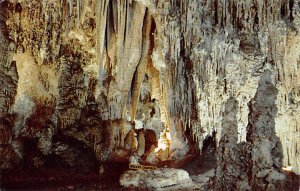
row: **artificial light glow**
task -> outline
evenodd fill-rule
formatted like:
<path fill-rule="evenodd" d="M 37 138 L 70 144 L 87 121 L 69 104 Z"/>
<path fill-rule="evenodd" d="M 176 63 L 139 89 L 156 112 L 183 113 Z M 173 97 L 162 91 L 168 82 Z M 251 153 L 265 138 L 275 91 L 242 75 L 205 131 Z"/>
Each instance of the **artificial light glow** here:
<path fill-rule="evenodd" d="M 286 167 L 282 167 L 282 170 L 287 171 L 292 171 L 293 167 L 292 166 L 288 166 Z"/>
<path fill-rule="evenodd" d="M 158 146 L 155 150 L 155 152 L 158 152 L 160 150 L 165 150 L 167 148 L 167 144 L 165 140 L 162 138 L 161 137 L 158 141 Z"/>
<path fill-rule="evenodd" d="M 160 135 L 160 137 L 158 141 L 158 146 L 155 150 L 155 152 L 157 152 L 161 150 L 166 150 L 167 148 L 168 146 L 169 148 L 170 142 L 170 133 L 168 132 L 162 132 Z"/>

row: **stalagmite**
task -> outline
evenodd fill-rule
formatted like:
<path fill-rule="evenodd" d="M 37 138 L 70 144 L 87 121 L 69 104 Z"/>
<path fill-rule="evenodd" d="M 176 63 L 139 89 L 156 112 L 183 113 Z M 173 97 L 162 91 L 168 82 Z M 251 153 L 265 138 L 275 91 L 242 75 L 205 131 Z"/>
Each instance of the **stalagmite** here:
<path fill-rule="evenodd" d="M 58 153 L 59 144 L 69 156 L 60 153 L 59 159 L 68 161 L 77 148 L 69 142 L 78 141 L 85 150 L 90 150 L 98 165 L 102 167 L 113 158 L 128 162 L 128 157 L 137 153 L 139 162 L 150 162 L 158 166 L 183 164 L 188 158 L 207 153 L 207 145 L 216 147 L 217 166 L 211 187 L 244 190 L 282 188 L 292 180 L 280 173 L 300 174 L 300 145 L 299 140 L 300 128 L 300 38 L 298 32 L 300 28 L 300 0 L 212 0 L 188 0 L 184 1 L 172 0 L 157 1 L 151 0 L 30 0 L 0 0 L 0 166 L 13 167 L 19 156 L 24 156 L 24 162 L 35 166 L 48 165 L 47 159 Z M 16 142 L 24 146 L 24 151 L 14 146 Z M 234 171 L 240 172 L 240 177 Z"/>
<path fill-rule="evenodd" d="M 134 131 L 131 129 L 127 134 L 124 141 L 125 147 L 127 149 L 132 150 L 130 151 L 135 151 L 137 149 L 137 145 Z"/>
<path fill-rule="evenodd" d="M 138 156 L 142 156 L 145 152 L 145 136 L 143 131 L 140 131 L 138 135 L 138 143 L 137 152 Z"/>

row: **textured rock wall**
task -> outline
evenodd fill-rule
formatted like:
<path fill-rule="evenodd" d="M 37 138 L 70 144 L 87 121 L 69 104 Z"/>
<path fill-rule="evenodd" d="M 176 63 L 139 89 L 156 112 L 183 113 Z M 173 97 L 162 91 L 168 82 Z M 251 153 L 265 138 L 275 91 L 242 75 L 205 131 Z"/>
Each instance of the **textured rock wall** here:
<path fill-rule="evenodd" d="M 275 105 L 278 109 L 275 119 L 275 130 L 283 144 L 283 165 L 299 169 L 299 163 L 296 158 L 297 153 L 297 138 L 299 134 L 299 102 L 290 100 L 297 100 L 298 94 L 293 92 L 299 88 L 299 77 L 298 50 L 294 44 L 298 40 L 297 33 L 299 22 L 298 13 L 299 9 L 298 2 L 294 1 L 249 1 L 245 2 L 237 1 L 222 2 L 218 1 L 186 1 L 182 2 L 172 1 L 168 5 L 170 12 L 166 15 L 161 14 L 157 20 L 162 17 L 162 26 L 166 26 L 162 34 L 164 41 L 163 52 L 167 61 L 169 83 L 168 102 L 171 119 L 175 121 L 179 119 L 185 126 L 191 126 L 195 139 L 199 141 L 199 145 L 201 149 L 204 138 L 215 130 L 219 141 L 221 137 L 223 113 L 226 101 L 231 95 L 237 99 L 239 111 L 237 112 L 238 132 L 238 142 L 246 141 L 249 110 L 247 105 L 255 94 L 261 74 L 266 70 L 270 70 L 274 79 L 278 92 Z M 290 116 L 287 121 L 286 115 Z"/>
<path fill-rule="evenodd" d="M 16 64 L 12 59 L 15 49 L 15 44 L 9 38 L 9 32 L 6 26 L 5 22 L 7 18 L 6 11 L 7 11 L 6 7 L 2 7 L 0 4 L 1 13 L 0 14 L 0 65 L 0 71 L 1 69 L 0 78 L 0 140 L 0 169 L 6 169 L 18 163 L 20 157 L 18 155 L 14 150 L 14 140 L 13 142 L 14 134 L 13 129 L 15 115 L 10 114 L 15 100 L 15 96 L 17 92 L 18 75 L 17 71 Z"/>
<path fill-rule="evenodd" d="M 248 105 L 255 96 L 258 90 L 260 77 L 266 70 L 270 71 L 270 77 L 277 93 L 273 102 L 278 111 L 272 114 L 272 125 L 267 120 L 255 129 L 275 127 L 272 131 L 279 139 L 271 140 L 272 144 L 280 142 L 282 146 L 282 166 L 292 166 L 294 171 L 299 173 L 299 116 L 300 76 L 298 31 L 299 27 L 299 2 L 295 0 L 264 1 L 260 0 L 242 1 L 235 0 L 225 1 L 216 0 L 212 1 L 193 0 L 179 1 L 175 0 L 157 1 L 122 0 L 118 1 L 109 0 L 97 1 L 88 0 L 76 1 L 70 0 L 56 1 L 52 0 L 30 1 L 1 1 L 1 10 L 7 10 L 5 17 L 1 17 L 1 28 L 8 37 L 1 38 L 1 52 L 5 51 L 11 42 L 16 48 L 11 50 L 19 77 L 18 83 L 13 65 L 10 73 L 5 70 L 8 66 L 8 58 L 4 58 L 1 63 L 1 75 L 12 76 L 12 88 L 6 82 L 4 86 L 13 92 L 7 106 L 3 104 L 2 108 L 7 111 L 10 104 L 14 109 L 9 112 L 17 115 L 10 123 L 15 139 L 31 131 L 43 137 L 50 134 L 63 133 L 82 141 L 95 151 L 98 160 L 104 160 L 114 148 L 123 147 L 126 135 L 132 125 L 153 129 L 167 127 L 171 134 L 171 151 L 179 156 L 186 155 L 187 145 L 184 135 L 185 128 L 190 128 L 194 139 L 198 141 L 200 150 L 205 138 L 215 132 L 218 140 L 222 144 L 223 127 L 222 122 L 229 97 L 236 99 L 236 112 L 237 143 L 252 142 L 247 137 L 256 117 Z M 42 150 L 51 152 L 49 141 Z M 1 58 L 10 55 L 1 53 Z M 42 111 L 48 111 L 45 116 Z"/>
<path fill-rule="evenodd" d="M 200 149 L 205 136 L 216 130 L 218 141 L 221 137 L 223 113 L 226 101 L 232 95 L 238 102 L 237 122 L 238 126 L 238 142 L 246 141 L 247 129 L 250 111 L 247 105 L 254 96 L 258 86 L 258 82 L 262 73 L 266 70 L 270 70 L 278 93 L 275 103 L 278 110 L 275 119 L 275 130 L 283 146 L 283 166 L 292 166 L 297 173 L 300 165 L 297 159 L 298 151 L 297 138 L 299 134 L 299 102 L 293 100 L 299 95 L 292 92 L 299 88 L 299 77 L 298 50 L 293 44 L 297 41 L 298 15 L 299 6 L 297 1 L 249 1 L 245 2 L 237 1 L 187 1 L 185 2 L 171 4 L 172 9 L 179 12 L 166 24 L 178 27 L 167 27 L 168 32 L 164 33 L 172 39 L 165 43 L 170 47 L 170 59 L 175 67 L 169 68 L 176 70 L 171 73 L 173 84 L 170 90 L 168 103 L 170 108 L 171 116 L 179 116 L 192 127 L 195 137 L 199 142 Z M 289 121 L 285 116 L 290 113 Z M 176 39 L 176 35 L 182 37 Z M 293 157 L 289 157 L 290 153 Z"/>
<path fill-rule="evenodd" d="M 252 147 L 251 143 L 245 142 L 237 143 L 238 139 L 238 128 L 236 116 L 238 111 L 238 102 L 235 98 L 231 97 L 227 100 L 225 107 L 224 116 L 222 123 L 222 137 L 220 140 L 219 145 L 216 156 L 217 156 L 217 162 L 213 184 L 213 190 L 251 190 L 252 185 L 249 176 L 251 173 L 251 160 L 252 162 L 251 153 Z"/>
<path fill-rule="evenodd" d="M 280 173 L 282 164 L 282 146 L 275 132 L 275 120 L 277 109 L 275 102 L 278 92 L 271 77 L 271 71 L 266 71 L 261 75 L 256 94 L 249 104 L 249 123 L 247 127 L 247 142 L 242 142 L 238 143 L 238 128 L 236 116 L 238 112 L 238 101 L 231 96 L 227 101 L 225 107 L 224 117 L 222 121 L 222 132 L 221 139 L 219 143 L 218 151 L 216 155 L 218 163 L 215 172 L 213 188 L 216 190 L 267 190 L 284 189 L 285 174 Z"/>

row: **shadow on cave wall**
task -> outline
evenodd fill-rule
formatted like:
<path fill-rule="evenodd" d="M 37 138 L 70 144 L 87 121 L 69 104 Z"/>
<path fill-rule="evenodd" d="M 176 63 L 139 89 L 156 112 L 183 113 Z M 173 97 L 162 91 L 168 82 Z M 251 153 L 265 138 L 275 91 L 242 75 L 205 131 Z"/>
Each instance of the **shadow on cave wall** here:
<path fill-rule="evenodd" d="M 234 97 L 230 97 L 225 104 L 225 109 L 222 124 L 222 133 L 219 145 L 216 155 L 217 159 L 217 164 L 215 170 L 215 175 L 213 179 L 212 189 L 215 190 L 297 190 L 299 187 L 299 181 L 294 181 L 289 174 L 283 174 L 281 171 L 283 154 L 282 153 L 282 146 L 280 141 L 275 132 L 275 119 L 277 112 L 276 100 L 278 92 L 273 81 L 271 71 L 265 71 L 261 76 L 255 96 L 248 104 L 249 110 L 247 132 L 247 142 L 243 142 L 237 143 L 238 139 L 238 125 L 236 117 L 238 110 L 238 102 Z"/>

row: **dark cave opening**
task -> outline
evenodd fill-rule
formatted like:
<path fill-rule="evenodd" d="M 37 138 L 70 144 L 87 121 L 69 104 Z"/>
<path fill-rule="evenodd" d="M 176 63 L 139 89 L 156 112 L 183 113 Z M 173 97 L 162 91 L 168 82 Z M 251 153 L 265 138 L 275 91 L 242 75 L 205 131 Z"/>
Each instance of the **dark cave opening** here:
<path fill-rule="evenodd" d="M 50 188 L 54 189 L 64 187 L 68 188 L 71 185 L 77 185 L 77 187 L 94 183 L 99 181 L 100 177 L 98 172 L 99 164 L 92 151 L 87 145 L 71 137 L 60 135 L 61 136 L 56 135 L 52 137 L 53 144 L 52 147 L 52 154 L 45 155 L 38 149 L 38 139 L 27 139 L 23 140 L 23 160 L 20 166 L 9 171 L 1 171 L 1 188 L 11 190 L 28 189 L 33 190 L 31 189 L 41 190 Z"/>
<path fill-rule="evenodd" d="M 203 152 L 206 152 L 208 150 L 215 151 L 216 147 L 216 132 L 213 132 L 211 136 L 210 134 L 203 142 Z"/>
<path fill-rule="evenodd" d="M 97 173 L 98 164 L 97 160 L 92 150 L 88 146 L 74 138 L 68 136 L 64 136 L 54 135 L 52 139 L 52 152 L 46 155 L 41 152 L 37 147 L 38 143 L 38 139 L 24 140 L 23 148 L 24 154 L 23 158 L 24 158 L 23 164 L 27 165 L 20 167 L 25 170 L 43 169 L 47 170 L 48 169 L 60 171 L 61 170 L 73 170 L 78 173 L 84 174 L 85 173 Z"/>
<path fill-rule="evenodd" d="M 217 133 L 213 132 L 212 135 L 208 136 L 203 142 L 202 154 L 201 155 L 197 155 L 191 162 L 182 168 L 189 172 L 190 175 L 195 175 L 202 174 L 213 169 L 215 169 L 214 168 L 216 164 L 216 158 L 215 154 L 216 150 L 216 134 Z"/>

